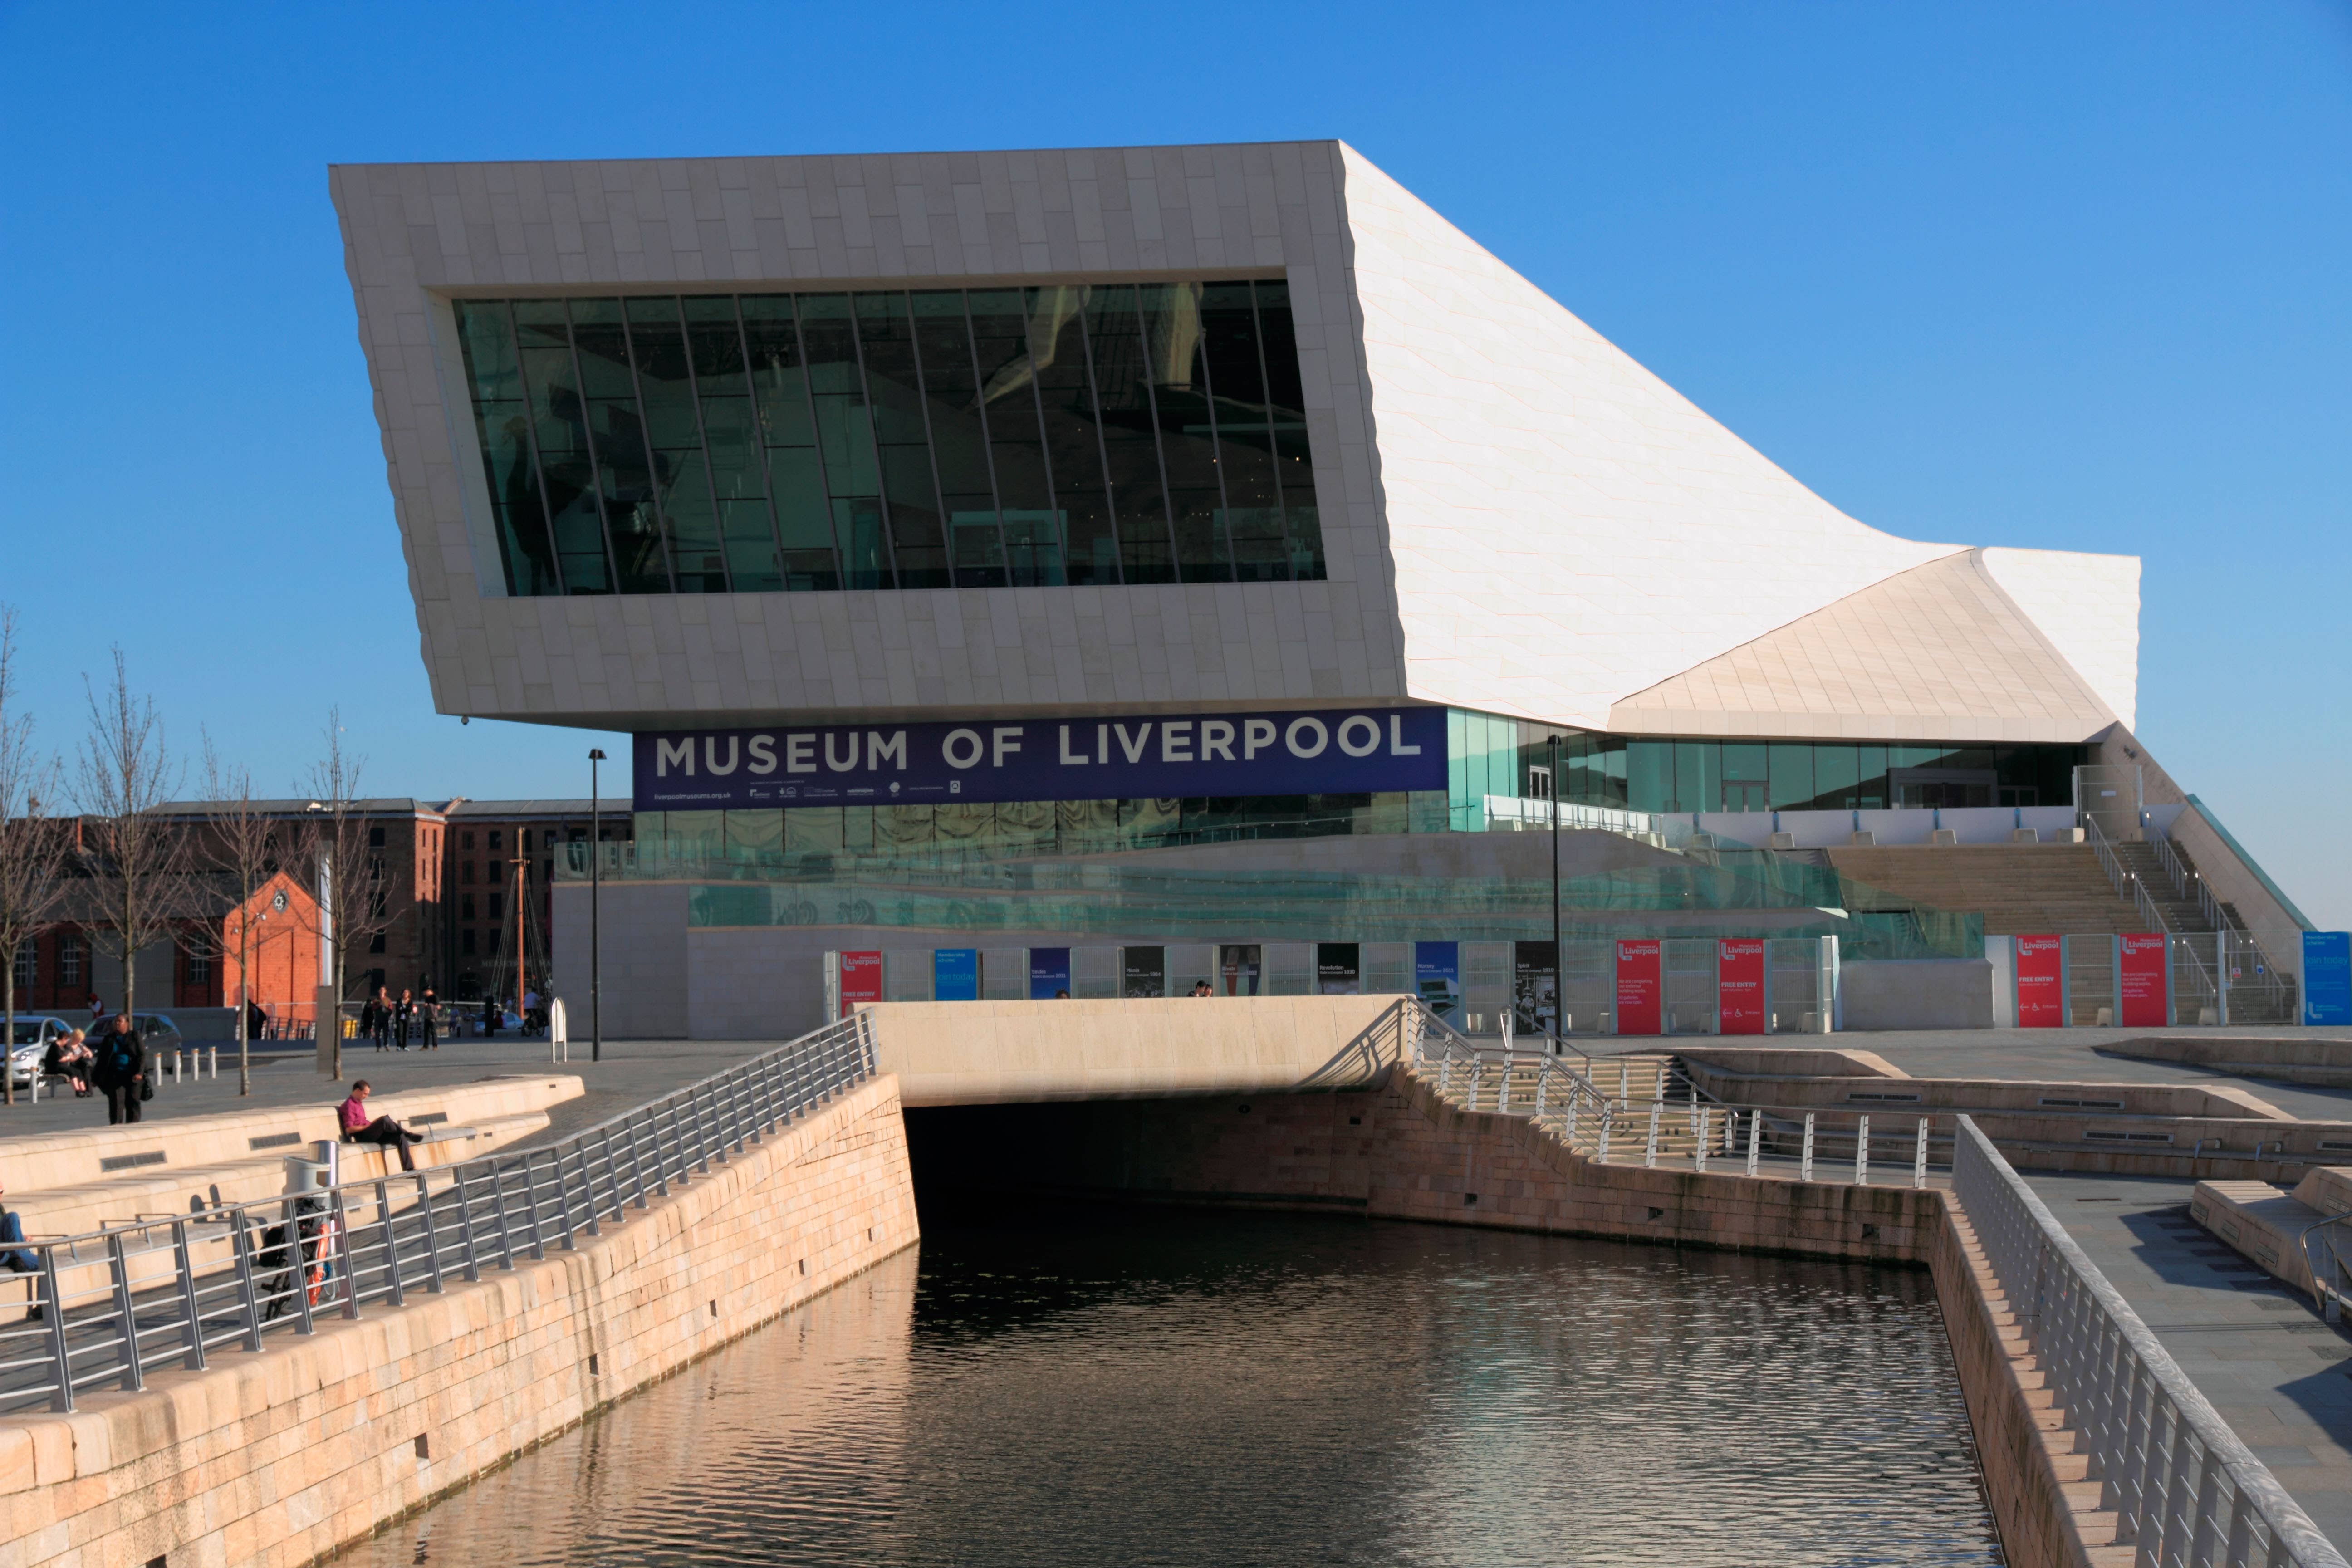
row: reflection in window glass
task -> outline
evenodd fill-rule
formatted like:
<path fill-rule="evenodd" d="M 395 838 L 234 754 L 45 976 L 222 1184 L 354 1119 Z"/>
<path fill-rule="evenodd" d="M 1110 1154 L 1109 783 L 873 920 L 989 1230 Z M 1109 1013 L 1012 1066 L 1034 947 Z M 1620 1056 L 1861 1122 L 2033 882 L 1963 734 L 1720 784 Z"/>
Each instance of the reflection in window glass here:
<path fill-rule="evenodd" d="M 856 295 L 856 310 L 899 587 L 935 588 L 951 585 L 922 390 L 906 294 L 894 292 Z"/>
<path fill-rule="evenodd" d="M 732 592 L 1320 579 L 1325 572 L 1287 288 L 1277 281 L 1045 286 L 1024 289 L 460 302 L 457 334 L 504 574 L 511 594 Z"/>
<path fill-rule="evenodd" d="M 778 542 L 778 564 L 787 591 L 831 591 L 841 586 L 825 483 L 816 447 L 815 433 L 792 298 L 785 295 L 745 296 L 740 302 L 753 415 L 764 447 Z"/>
<path fill-rule="evenodd" d="M 916 291 L 911 298 L 913 326 L 945 527 L 948 564 L 955 586 L 996 588 L 1008 583 L 990 461 L 988 437 L 980 405 L 971 332 L 961 290 Z"/>
<path fill-rule="evenodd" d="M 672 584 L 656 499 L 653 466 L 639 408 L 620 301 L 616 300 L 572 300 L 569 312 L 580 383 L 573 405 L 584 412 L 583 426 L 593 462 L 596 495 L 605 521 L 621 592 L 667 592 Z M 560 418 L 563 414 L 563 388 L 555 389 L 550 409 Z M 549 447 L 551 420 L 540 419 L 541 447 Z M 549 321 L 551 341 L 560 331 L 560 322 Z M 518 304 L 518 326 L 523 325 L 523 306 Z"/>
<path fill-rule="evenodd" d="M 799 296 L 802 336 L 820 452 L 835 535 L 845 564 L 845 587 L 886 588 L 895 585 L 885 525 L 880 479 L 869 406 L 846 295 Z"/>
<path fill-rule="evenodd" d="M 1056 512 L 1040 423 L 1022 290 L 971 290 L 968 301 L 979 384 L 976 400 L 984 418 L 1001 510 L 1008 581 L 1026 584 L 1062 581 L 1061 521 Z"/>
<path fill-rule="evenodd" d="M 562 592 L 551 549 L 509 307 L 502 302 L 457 301 L 455 306 L 458 342 L 473 396 L 472 406 L 493 523 L 509 594 L 521 596 Z"/>
<path fill-rule="evenodd" d="M 648 443 L 655 504 L 667 545 L 678 592 L 724 593 L 728 586 L 715 508 L 703 454 L 698 412 L 677 299 L 631 299 L 624 304 Z"/>
<path fill-rule="evenodd" d="M 1054 486 L 1067 580 L 1074 583 L 1117 583 L 1119 576 L 1082 315 L 1090 291 L 1083 285 L 1063 285 L 1025 290 L 1030 345 L 1048 464 Z M 1060 582 L 1060 576 L 1032 581 Z"/>
<path fill-rule="evenodd" d="M 1095 287 L 1088 302 L 1087 326 L 1098 413 L 1098 427 L 1118 536 L 1117 546 L 1122 579 L 1132 584 L 1174 582 L 1174 559 L 1157 438 L 1150 370 L 1134 286 Z M 1106 573 L 1094 580 L 1115 580 Z"/>

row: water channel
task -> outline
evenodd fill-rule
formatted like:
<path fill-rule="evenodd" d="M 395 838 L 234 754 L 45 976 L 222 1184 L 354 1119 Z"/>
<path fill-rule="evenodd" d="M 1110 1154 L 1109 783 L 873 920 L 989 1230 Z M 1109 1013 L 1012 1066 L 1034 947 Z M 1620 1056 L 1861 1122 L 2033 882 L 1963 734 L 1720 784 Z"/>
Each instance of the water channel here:
<path fill-rule="evenodd" d="M 1013 1206 L 961 1217 L 926 1209 L 923 1246 L 751 1335 L 341 1556 L 346 1568 L 416 1565 L 1098 1564 L 1989 1564 L 2001 1562 L 1939 1315 L 1925 1273 L 1334 1217 L 1152 1209 Z"/>

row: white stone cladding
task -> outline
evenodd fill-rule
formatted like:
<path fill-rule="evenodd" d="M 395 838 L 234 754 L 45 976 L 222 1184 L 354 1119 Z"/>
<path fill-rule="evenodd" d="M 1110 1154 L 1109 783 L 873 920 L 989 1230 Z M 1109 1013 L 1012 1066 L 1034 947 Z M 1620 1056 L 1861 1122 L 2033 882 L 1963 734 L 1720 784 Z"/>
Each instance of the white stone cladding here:
<path fill-rule="evenodd" d="M 2137 560 L 1996 549 L 1973 558 L 2041 636 L 2011 637 L 2032 689 L 1973 701 L 1947 682 L 1933 700 L 1844 702 L 1836 683 L 1739 676 L 1732 702 L 1688 695 L 1730 679 L 1722 668 L 1664 701 L 1654 689 L 1868 588 L 1965 548 L 1902 540 L 1846 517 L 1769 461 L 1339 142 L 1210 146 L 824 157 L 336 166 L 331 175 L 433 693 L 441 711 L 625 729 L 983 711 L 1045 715 L 1166 706 L 1420 700 L 1557 722 L 1633 731 L 1672 708 L 1667 731 L 1693 734 L 1703 712 L 1741 715 L 1724 733 L 1923 739 L 2087 739 L 2064 731 L 2100 704 L 2129 723 L 2136 697 Z M 1306 584 L 509 598 L 489 545 L 446 301 L 463 296 L 966 285 L 1168 277 L 1285 277 L 1291 289 L 1329 581 Z M 2045 652 L 2080 680 L 2042 670 Z M 1791 637 L 1821 652 L 1820 626 Z"/>

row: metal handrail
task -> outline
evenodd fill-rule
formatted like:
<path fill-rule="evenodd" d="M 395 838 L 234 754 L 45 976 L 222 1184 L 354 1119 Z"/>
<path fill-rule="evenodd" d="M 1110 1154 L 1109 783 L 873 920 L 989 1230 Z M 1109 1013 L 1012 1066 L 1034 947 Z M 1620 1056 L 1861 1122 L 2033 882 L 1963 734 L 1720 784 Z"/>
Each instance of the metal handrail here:
<path fill-rule="evenodd" d="M 37 1316 L 0 1327 L 0 1410 L 41 1405 L 69 1413 L 78 1393 L 104 1384 L 138 1390 L 148 1373 L 168 1364 L 200 1370 L 215 1351 L 258 1350 L 270 1332 L 314 1333 L 321 1315 L 355 1319 L 370 1301 L 399 1306 L 410 1292 L 442 1293 L 455 1277 L 467 1281 L 564 1248 L 729 1159 L 807 1110 L 877 1072 L 873 1022 L 864 1011 L 549 1145 L 496 1153 L 449 1166 L 380 1177 L 22 1244 L 37 1266 L 29 1275 Z"/>
<path fill-rule="evenodd" d="M 2132 899 L 2136 911 L 2152 932 L 2170 936 L 2173 932 L 2136 872 L 2125 868 L 2094 816 L 2085 814 L 2084 819 L 2086 831 L 2085 837 L 2102 868 L 2110 877 L 2111 884 L 2118 897 Z"/>
<path fill-rule="evenodd" d="M 2120 1542 L 2136 1545 L 2139 1563 L 2192 1563 L 2223 1568 L 2347 1568 L 2347 1561 L 2212 1407 L 2149 1330 L 1969 1117 L 1963 1116 L 1955 1163 L 1954 1193 L 2059 1407 L 2069 1412 L 2104 1510 L 2116 1513 Z"/>

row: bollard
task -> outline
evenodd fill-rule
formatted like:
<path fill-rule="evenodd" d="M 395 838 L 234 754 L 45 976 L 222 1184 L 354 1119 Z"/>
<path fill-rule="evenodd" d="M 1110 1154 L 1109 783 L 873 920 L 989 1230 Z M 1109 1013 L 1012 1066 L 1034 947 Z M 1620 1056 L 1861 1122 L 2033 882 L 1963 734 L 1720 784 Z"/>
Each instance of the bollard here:
<path fill-rule="evenodd" d="M 219 1047 L 215 1046 L 210 1048 L 208 1069 L 208 1077 L 217 1080 L 218 1071 Z"/>
<path fill-rule="evenodd" d="M 1815 1127 L 1815 1113 L 1810 1112 L 1805 1115 L 1801 1156 L 1801 1182 L 1810 1183 L 1811 1179 L 1813 1160 Z"/>
<path fill-rule="evenodd" d="M 1855 1181 L 1857 1185 L 1867 1186 L 1868 1178 L 1869 1117 L 1864 1113 L 1859 1119 L 1857 1135 L 1857 1145 L 1855 1165 Z"/>
<path fill-rule="evenodd" d="M 172 1054 L 173 1080 L 176 1085 L 182 1081 L 182 1061 L 183 1052 L 175 1047 Z"/>
<path fill-rule="evenodd" d="M 1914 1179 L 1915 1189 L 1925 1189 L 1927 1183 L 1929 1132 L 1927 1118 L 1920 1118 L 1916 1126 Z"/>

